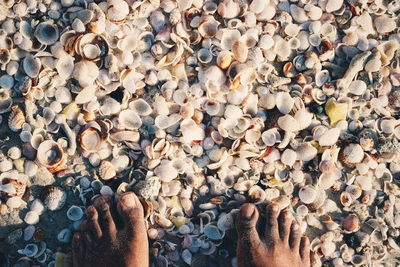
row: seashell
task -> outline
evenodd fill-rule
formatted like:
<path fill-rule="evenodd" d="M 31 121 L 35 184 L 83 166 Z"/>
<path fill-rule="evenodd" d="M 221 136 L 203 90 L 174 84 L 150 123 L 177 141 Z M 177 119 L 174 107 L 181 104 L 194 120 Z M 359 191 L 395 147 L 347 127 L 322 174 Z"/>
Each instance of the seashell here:
<path fill-rule="evenodd" d="M 248 194 L 251 201 L 252 202 L 258 204 L 256 203 L 261 203 L 265 201 L 266 197 L 266 192 L 262 188 L 257 185 L 253 185 L 248 191 Z"/>
<path fill-rule="evenodd" d="M 325 9 L 327 13 L 331 13 L 340 9 L 343 4 L 343 0 L 337 0 L 339 1 L 332 0 L 328 0 L 326 4 Z"/>
<path fill-rule="evenodd" d="M 285 116 L 281 116 L 278 120 L 278 125 L 281 129 L 285 131 L 290 132 L 298 131 L 300 127 L 297 121 L 290 115 L 283 115 Z"/>
<path fill-rule="evenodd" d="M 341 149 L 339 153 L 339 160 L 344 164 L 347 166 L 351 167 L 358 163 L 362 162 L 364 158 L 364 152 L 359 144 L 348 144 L 348 145 Z"/>
<path fill-rule="evenodd" d="M 358 231 L 360 228 L 360 220 L 358 216 L 354 214 L 349 214 L 348 216 L 344 218 L 343 223 L 343 228 L 345 232 L 350 233 Z"/>
<path fill-rule="evenodd" d="M 213 57 L 209 50 L 204 48 L 201 48 L 197 53 L 197 57 L 200 63 L 207 64 L 211 62 L 213 58 Z"/>
<path fill-rule="evenodd" d="M 11 197 L 6 201 L 6 205 L 11 209 L 16 209 L 20 207 L 24 202 L 20 197 Z"/>
<path fill-rule="evenodd" d="M 240 40 L 235 40 L 237 41 L 234 41 L 231 48 L 233 56 L 237 61 L 242 63 L 246 62 L 248 55 L 248 48 L 244 42 Z"/>
<path fill-rule="evenodd" d="M 59 144 L 51 140 L 47 140 L 43 142 L 42 142 L 37 149 L 37 159 L 36 159 L 39 164 L 47 168 L 51 173 L 57 172 L 66 168 L 66 163 L 67 159 L 66 155 L 63 150 Z"/>
<path fill-rule="evenodd" d="M 95 63 L 91 61 L 87 60 L 82 60 L 74 64 L 74 68 L 72 73 L 72 77 L 78 81 L 80 85 L 84 88 L 78 95 L 75 99 L 76 103 L 85 103 L 90 101 L 94 95 L 95 88 L 92 85 L 99 75 L 99 69 Z"/>
<path fill-rule="evenodd" d="M 326 83 L 330 82 L 331 78 L 328 70 L 321 70 L 315 74 L 315 82 L 318 87 L 320 87 Z"/>
<path fill-rule="evenodd" d="M 67 214 L 68 219 L 72 221 L 76 221 L 80 220 L 83 216 L 83 212 L 81 208 L 77 206 L 73 205 L 68 209 Z"/>
<path fill-rule="evenodd" d="M 15 132 L 19 131 L 22 127 L 22 126 L 25 122 L 25 116 L 21 109 L 17 106 L 12 106 L 11 108 L 11 112 L 8 119 L 8 124 L 10 129 Z"/>
<path fill-rule="evenodd" d="M 36 228 L 34 226 L 30 225 L 28 226 L 24 229 L 24 233 L 23 238 L 24 236 L 24 241 L 29 241 L 33 236 L 35 232 Z"/>
<path fill-rule="evenodd" d="M 34 225 L 38 223 L 39 221 L 39 216 L 36 212 L 32 211 L 30 211 L 25 215 L 24 219 L 25 223 L 29 224 L 30 225 Z"/>
<path fill-rule="evenodd" d="M 276 98 L 276 105 L 279 111 L 283 114 L 287 114 L 292 110 L 294 103 L 294 101 L 292 97 L 286 92 L 278 92 Z"/>
<path fill-rule="evenodd" d="M 296 150 L 298 154 L 299 159 L 303 161 L 309 161 L 316 157 L 317 153 L 317 149 L 309 143 L 302 143 L 304 144 L 300 145 L 298 149 Z"/>
<path fill-rule="evenodd" d="M 39 250 L 39 248 L 36 244 L 30 243 L 32 244 L 27 244 L 24 249 L 19 249 L 18 252 L 19 254 L 24 255 L 28 257 L 34 257 L 38 254 Z"/>
<path fill-rule="evenodd" d="M 30 210 L 36 212 L 39 216 L 42 215 L 45 210 L 45 206 L 44 205 L 40 199 L 35 199 L 31 204 L 30 206 Z"/>
<path fill-rule="evenodd" d="M 116 170 L 115 168 L 110 161 L 103 160 L 100 165 L 98 171 L 99 169 L 99 176 L 104 180 L 108 180 L 114 178 L 116 175 Z"/>
<path fill-rule="evenodd" d="M 281 141 L 281 136 L 277 129 L 276 128 L 272 128 L 262 133 L 261 137 L 264 143 L 268 146 L 272 146 L 276 143 L 280 141 Z"/>
<path fill-rule="evenodd" d="M 202 37 L 206 38 L 210 38 L 214 37 L 217 33 L 219 24 L 220 23 L 213 19 L 209 19 L 211 20 L 204 20 L 201 22 L 200 23 L 198 27 L 198 30 Z"/>
<path fill-rule="evenodd" d="M 66 192 L 61 189 L 60 187 L 51 185 L 45 186 L 41 193 L 40 198 L 47 209 L 51 211 L 55 211 L 61 209 L 64 205 L 66 201 L 67 197 L 67 196 Z"/>
<path fill-rule="evenodd" d="M 331 146 L 335 144 L 339 138 L 340 132 L 341 132 L 339 128 L 333 128 L 324 132 L 318 141 L 320 146 Z"/>
<path fill-rule="evenodd" d="M 40 43 L 44 44 L 45 45 L 51 45 L 55 43 L 58 40 L 59 36 L 59 31 L 57 26 L 48 22 L 43 22 L 37 25 L 35 30 L 34 35 Z"/>
<path fill-rule="evenodd" d="M 64 244 L 70 243 L 73 234 L 71 230 L 67 228 L 63 228 L 57 235 L 57 240 L 62 243 L 66 243 Z"/>
<path fill-rule="evenodd" d="M 237 17 L 241 11 L 241 8 L 239 3 L 232 0 L 224 0 L 224 1 L 219 3 L 217 10 L 218 13 L 222 18 L 229 19 Z"/>
<path fill-rule="evenodd" d="M 396 23 L 394 18 L 391 18 L 386 15 L 382 15 L 375 18 L 374 23 L 374 25 L 378 33 L 383 34 L 385 34 L 391 32 L 396 29 Z"/>
<path fill-rule="evenodd" d="M 315 190 L 315 188 L 311 186 L 308 186 L 301 188 L 299 192 L 299 197 L 301 201 L 305 204 L 311 204 L 317 197 L 317 190 Z"/>
<path fill-rule="evenodd" d="M 233 60 L 232 55 L 230 51 L 229 51 L 224 50 L 220 52 L 217 57 L 216 62 L 219 67 L 224 70 L 229 68 L 229 67 Z"/>
<path fill-rule="evenodd" d="M 365 92 L 367 88 L 367 86 L 365 82 L 360 80 L 356 80 L 351 82 L 348 88 L 349 92 L 355 95 L 363 95 Z"/>
<path fill-rule="evenodd" d="M 145 100 L 141 99 L 137 99 L 129 103 L 129 108 L 135 112 L 140 116 L 146 116 L 150 115 L 153 111 L 151 107 Z"/>
<path fill-rule="evenodd" d="M 282 163 L 291 167 L 295 162 L 297 158 L 297 156 L 296 152 L 291 149 L 285 149 L 281 156 L 281 159 L 280 159 Z"/>
<path fill-rule="evenodd" d="M 132 110 L 128 109 L 120 112 L 119 117 L 118 116 L 121 127 L 122 127 L 129 130 L 136 130 L 140 128 L 142 124 L 142 121 L 136 112 Z"/>
<path fill-rule="evenodd" d="M 348 105 L 345 103 L 339 103 L 334 100 L 330 99 L 326 102 L 325 106 L 325 110 L 330 120 L 331 126 L 335 126 L 337 122 L 341 120 L 346 120 L 348 108 Z"/>
<path fill-rule="evenodd" d="M 182 133 L 183 140 L 185 143 L 189 143 L 193 141 L 199 140 L 203 140 L 205 136 L 204 130 L 199 126 L 196 123 L 196 122 L 191 119 L 184 119 L 181 123 L 180 125 L 180 129 Z"/>
<path fill-rule="evenodd" d="M 204 227 L 203 231 L 204 235 L 208 237 L 209 239 L 214 240 L 220 240 L 224 238 L 225 232 L 221 231 L 217 226 L 213 225 L 208 225 Z"/>
<path fill-rule="evenodd" d="M 7 156 L 12 159 L 15 160 L 20 158 L 22 153 L 20 148 L 19 148 L 15 146 L 14 146 L 10 148 L 9 149 L 7 152 Z"/>
<path fill-rule="evenodd" d="M 11 108 L 13 104 L 13 100 L 10 96 L 10 91 L 7 89 L 0 89 L 0 114 L 6 113 L 6 112 L 10 111 Z"/>
<path fill-rule="evenodd" d="M 313 114 L 309 112 L 304 109 L 300 109 L 295 113 L 294 117 L 298 123 L 299 125 L 299 130 L 302 130 L 308 128 L 312 122 Z"/>

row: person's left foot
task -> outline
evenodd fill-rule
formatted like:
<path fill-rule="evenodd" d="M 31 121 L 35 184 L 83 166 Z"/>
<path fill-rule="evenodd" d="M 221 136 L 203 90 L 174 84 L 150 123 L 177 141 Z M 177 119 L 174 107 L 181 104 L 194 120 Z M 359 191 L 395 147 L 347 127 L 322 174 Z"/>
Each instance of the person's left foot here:
<path fill-rule="evenodd" d="M 149 267 L 149 248 L 144 217 L 144 210 L 142 204 L 135 194 L 131 193 L 127 193 L 122 195 L 117 205 L 117 210 L 123 221 L 124 226 L 122 230 L 117 229 L 115 216 L 112 215 L 113 205 L 109 203 L 108 199 L 102 196 L 97 199 L 95 205 L 87 207 L 87 219 L 82 223 L 81 232 L 74 235 L 72 244 L 73 250 L 73 267 L 110 267 L 114 266 Z"/>

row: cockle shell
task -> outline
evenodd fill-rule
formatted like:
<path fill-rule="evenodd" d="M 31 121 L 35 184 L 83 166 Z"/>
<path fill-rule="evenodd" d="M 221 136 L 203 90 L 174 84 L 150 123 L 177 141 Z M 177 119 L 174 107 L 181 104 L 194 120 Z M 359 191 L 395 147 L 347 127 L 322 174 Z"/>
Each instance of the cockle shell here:
<path fill-rule="evenodd" d="M 102 145 L 107 138 L 108 136 L 108 130 L 109 130 L 107 126 L 108 125 L 103 122 L 91 122 L 86 125 L 85 126 L 79 136 L 79 142 L 82 149 L 88 152 L 97 152 L 102 146 Z"/>
<path fill-rule="evenodd" d="M 349 214 L 345 219 L 344 217 L 343 224 L 343 229 L 348 233 L 350 233 L 358 231 L 360 227 L 360 220 L 357 215 L 353 214 Z"/>
<path fill-rule="evenodd" d="M 32 211 L 30 211 L 25 215 L 24 220 L 25 222 L 30 225 L 34 225 L 38 223 L 39 221 L 39 216 L 36 212 Z"/>
<path fill-rule="evenodd" d="M 14 160 L 15 160 L 20 158 L 22 153 L 21 154 L 21 149 L 15 146 L 14 146 L 10 148 L 9 149 L 7 152 L 7 156 Z"/>
<path fill-rule="evenodd" d="M 66 192 L 59 187 L 57 186 L 50 185 L 45 187 L 44 188 L 41 193 L 40 197 L 44 205 L 47 209 L 51 211 L 55 211 L 61 209 L 64 205 L 66 201 L 67 197 L 67 196 Z"/>
<path fill-rule="evenodd" d="M 339 160 L 344 164 L 348 166 L 355 166 L 355 164 L 359 163 L 363 160 L 364 156 L 364 152 L 362 148 L 359 144 L 348 144 L 348 145 L 341 149 L 339 153 Z"/>
<path fill-rule="evenodd" d="M 57 26 L 48 22 L 39 23 L 35 30 L 34 34 L 38 41 L 45 45 L 51 45 L 55 43 L 58 39 L 59 35 L 59 31 Z"/>
<path fill-rule="evenodd" d="M 24 59 L 22 63 L 23 68 L 25 72 L 28 76 L 32 78 L 36 78 L 38 76 L 42 65 L 40 59 L 38 58 L 33 57 L 31 54 L 28 54 Z"/>
<path fill-rule="evenodd" d="M 8 119 L 8 124 L 10 129 L 15 132 L 19 131 L 22 127 L 22 126 L 25 122 L 25 116 L 21 109 L 17 106 L 13 106 L 12 108 L 11 106 L 11 112 Z"/>
<path fill-rule="evenodd" d="M 116 170 L 115 168 L 110 161 L 103 160 L 100 165 L 98 171 L 99 169 L 99 176 L 104 180 L 108 180 L 114 178 L 116 175 Z"/>
<path fill-rule="evenodd" d="M 315 190 L 315 188 L 311 186 L 308 186 L 301 188 L 299 192 L 299 197 L 302 202 L 306 204 L 311 204 L 317 197 L 317 190 Z"/>
<path fill-rule="evenodd" d="M 51 140 L 47 140 L 43 142 L 42 142 L 37 149 L 37 159 L 36 159 L 39 164 L 49 169 L 50 172 L 57 172 L 66 168 L 66 165 L 67 157 L 63 150 L 59 144 Z"/>
<path fill-rule="evenodd" d="M 294 101 L 292 97 L 286 92 L 279 92 L 276 97 L 276 105 L 279 111 L 283 114 L 287 114 L 292 110 L 294 103 Z"/>

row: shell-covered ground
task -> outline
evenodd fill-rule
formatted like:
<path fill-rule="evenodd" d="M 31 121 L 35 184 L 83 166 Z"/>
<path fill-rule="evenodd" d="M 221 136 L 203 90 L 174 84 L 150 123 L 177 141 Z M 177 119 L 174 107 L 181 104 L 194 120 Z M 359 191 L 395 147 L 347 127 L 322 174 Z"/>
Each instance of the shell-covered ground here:
<path fill-rule="evenodd" d="M 160 266 L 236 266 L 234 216 L 243 203 L 253 202 L 262 210 L 270 200 L 291 211 L 304 233 L 310 237 L 315 266 L 400 266 L 400 142 L 400 34 L 400 1 L 368 0 L 206 0 L 98 0 L 0 0 L 0 257 L 0 262 L 7 264 L 51 266 L 70 263 L 70 237 L 79 230 L 86 208 L 97 195 L 117 195 L 133 190 L 147 202 L 147 218 L 152 260 Z"/>

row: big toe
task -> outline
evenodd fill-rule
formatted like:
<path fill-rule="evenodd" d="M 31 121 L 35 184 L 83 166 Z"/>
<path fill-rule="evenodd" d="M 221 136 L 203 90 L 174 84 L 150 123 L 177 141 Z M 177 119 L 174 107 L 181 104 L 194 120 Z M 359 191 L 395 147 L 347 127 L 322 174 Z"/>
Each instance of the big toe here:
<path fill-rule="evenodd" d="M 257 208 L 252 204 L 244 204 L 240 210 L 237 220 L 237 230 L 239 238 L 239 242 L 244 243 L 248 243 L 248 245 L 253 245 L 259 243 L 260 241 L 256 226 L 258 220 L 259 214 Z"/>
<path fill-rule="evenodd" d="M 144 217 L 144 212 L 143 207 L 140 201 L 137 196 L 133 193 L 129 192 L 122 195 L 119 200 L 118 205 L 118 210 L 124 222 L 126 228 L 131 234 L 141 232 L 143 231 L 146 232 L 145 228 Z"/>

